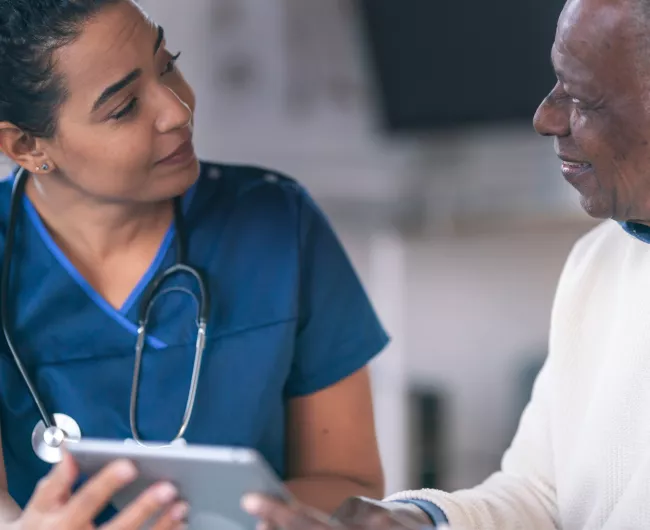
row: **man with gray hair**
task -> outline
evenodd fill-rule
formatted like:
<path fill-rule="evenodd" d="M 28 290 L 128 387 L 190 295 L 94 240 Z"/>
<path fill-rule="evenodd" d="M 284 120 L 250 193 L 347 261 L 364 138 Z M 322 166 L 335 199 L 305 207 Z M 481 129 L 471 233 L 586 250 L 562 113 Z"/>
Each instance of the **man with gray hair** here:
<path fill-rule="evenodd" d="M 299 506 L 287 506 L 257 497 L 245 498 L 244 507 L 270 524 L 291 529 L 400 529 L 449 524 L 452 529 L 475 530 L 617 530 L 650 528 L 650 42 L 650 3 L 646 0 L 568 0 L 559 21 L 551 56 L 558 81 L 535 115 L 535 128 L 541 135 L 553 137 L 564 178 L 580 192 L 582 206 L 591 216 L 607 220 L 577 243 L 568 260 L 558 286 L 551 322 L 549 356 L 538 378 L 514 440 L 504 457 L 501 470 L 476 488 L 450 493 L 427 490 L 400 493 L 379 504 L 363 499 L 352 500 L 337 513 L 337 522 L 328 521 Z"/>

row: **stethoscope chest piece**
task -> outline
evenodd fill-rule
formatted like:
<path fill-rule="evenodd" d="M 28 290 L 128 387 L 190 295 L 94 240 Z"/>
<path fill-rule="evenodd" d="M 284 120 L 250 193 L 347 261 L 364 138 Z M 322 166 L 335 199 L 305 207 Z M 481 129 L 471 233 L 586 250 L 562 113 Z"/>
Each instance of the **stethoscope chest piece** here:
<path fill-rule="evenodd" d="M 79 442 L 81 439 L 81 433 L 78 423 L 72 418 L 64 414 L 56 413 L 53 416 L 54 426 L 46 427 L 42 420 L 37 423 L 32 433 L 32 442 L 33 450 L 40 459 L 51 464 L 56 464 L 62 460 L 62 447 L 64 442 Z"/>

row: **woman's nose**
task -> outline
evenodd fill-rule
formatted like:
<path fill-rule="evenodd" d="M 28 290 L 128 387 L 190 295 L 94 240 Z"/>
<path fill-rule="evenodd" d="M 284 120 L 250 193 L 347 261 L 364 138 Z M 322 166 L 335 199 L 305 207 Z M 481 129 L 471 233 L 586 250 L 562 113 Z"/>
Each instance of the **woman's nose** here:
<path fill-rule="evenodd" d="M 169 88 L 164 88 L 165 93 L 161 105 L 161 109 L 156 124 L 157 130 L 162 133 L 165 133 L 186 127 L 191 123 L 192 117 L 192 112 L 189 106 L 185 103 Z"/>

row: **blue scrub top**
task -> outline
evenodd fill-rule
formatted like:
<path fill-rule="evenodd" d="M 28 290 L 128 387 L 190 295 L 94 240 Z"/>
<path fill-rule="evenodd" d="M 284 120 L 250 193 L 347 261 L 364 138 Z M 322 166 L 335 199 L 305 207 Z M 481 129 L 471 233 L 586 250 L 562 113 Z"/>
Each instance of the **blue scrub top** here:
<path fill-rule="evenodd" d="M 207 341 L 193 417 L 184 438 L 190 443 L 242 446 L 258 449 L 281 477 L 285 476 L 285 408 L 289 399 L 315 393 L 358 371 L 387 344 L 387 337 L 345 253 L 322 212 L 299 184 L 287 177 L 260 168 L 202 163 L 200 180 L 183 196 L 184 219 L 189 263 L 205 272 L 212 301 Z M 175 263 L 174 231 L 171 227 L 149 271 L 120 310 L 113 309 L 76 270 L 55 243 L 27 197 L 17 225 L 9 296 L 14 342 L 49 411 L 68 414 L 77 420 L 85 437 L 130 439 L 129 410 L 139 301 L 144 288 L 154 275 Z M 168 441 L 178 430 L 186 402 L 194 356 L 196 332 L 196 304 L 190 295 L 173 290 L 159 300 L 152 313 L 141 378 L 138 417 L 140 434 L 147 440 Z M 50 469 L 32 453 L 31 431 L 40 418 L 3 341 L 0 352 L 0 413 L 3 447 L 10 494 L 24 507 L 39 480 Z M 12 182 L 0 182 L 0 237 L 5 238 Z M 192 281 L 175 278 L 170 284 L 197 291 Z M 99 520 L 112 515 L 109 509 Z"/>

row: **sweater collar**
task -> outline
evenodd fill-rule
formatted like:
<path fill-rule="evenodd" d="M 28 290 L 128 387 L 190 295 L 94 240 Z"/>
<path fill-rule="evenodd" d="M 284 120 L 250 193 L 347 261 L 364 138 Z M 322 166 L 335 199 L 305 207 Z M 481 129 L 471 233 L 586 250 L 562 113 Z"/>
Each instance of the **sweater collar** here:
<path fill-rule="evenodd" d="M 620 222 L 620 224 L 625 231 L 637 239 L 645 243 L 650 244 L 650 227 L 643 224 L 628 221 Z"/>

